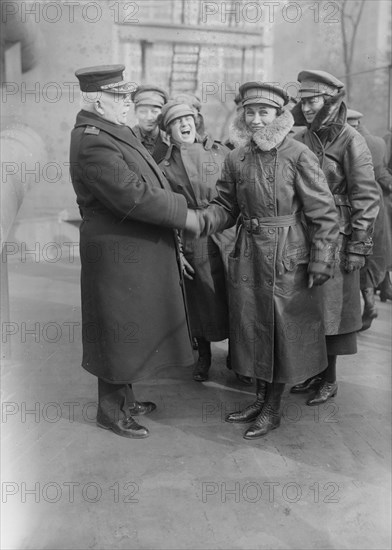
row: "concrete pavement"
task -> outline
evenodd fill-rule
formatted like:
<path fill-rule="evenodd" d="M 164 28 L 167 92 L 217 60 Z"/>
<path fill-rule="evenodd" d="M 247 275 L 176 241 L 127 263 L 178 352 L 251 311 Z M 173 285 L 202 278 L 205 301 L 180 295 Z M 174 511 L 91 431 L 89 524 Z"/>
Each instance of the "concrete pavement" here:
<path fill-rule="evenodd" d="M 338 358 L 338 396 L 322 407 L 307 408 L 304 396 L 284 395 L 282 426 L 262 439 L 248 442 L 242 438 L 244 427 L 223 422 L 226 412 L 252 400 L 253 389 L 240 385 L 225 365 L 227 342 L 214 344 L 210 381 L 200 384 L 192 380 L 191 369 L 169 369 L 150 382 L 134 386 L 137 398 L 157 402 L 158 410 L 142 420 L 152 434 L 145 440 L 126 440 L 95 426 L 96 379 L 81 368 L 79 262 L 76 247 L 78 236 L 77 226 L 60 221 L 57 207 L 43 213 L 24 210 L 15 225 L 8 254 L 10 318 L 3 322 L 3 341 L 11 345 L 11 357 L 5 360 L 2 369 L 2 463 L 3 549 L 178 549 L 182 548 L 203 549 L 382 549 L 390 548 L 391 386 L 391 303 L 376 303 L 380 314 L 368 331 L 358 334 L 359 354 Z"/>

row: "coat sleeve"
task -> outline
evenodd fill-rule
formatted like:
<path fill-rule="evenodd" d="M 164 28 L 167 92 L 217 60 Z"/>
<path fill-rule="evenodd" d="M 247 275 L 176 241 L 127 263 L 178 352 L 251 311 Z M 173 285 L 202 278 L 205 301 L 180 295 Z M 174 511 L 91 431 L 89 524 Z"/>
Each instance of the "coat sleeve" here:
<path fill-rule="evenodd" d="M 132 170 L 132 166 L 126 162 L 120 149 L 112 139 L 98 142 L 89 136 L 84 136 L 79 155 L 79 168 L 82 172 L 82 181 L 97 200 L 117 216 L 123 219 L 130 219 L 167 227 L 184 228 L 187 210 L 186 200 L 183 196 L 155 185 L 144 175 Z M 135 157 L 135 166 L 139 160 Z"/>
<path fill-rule="evenodd" d="M 197 211 L 201 228 L 201 236 L 207 236 L 231 227 L 235 224 L 239 214 L 239 209 L 236 194 L 236 185 L 234 169 L 230 160 L 230 153 L 225 159 L 223 164 L 222 173 L 216 184 L 216 188 L 217 196 L 212 200 L 207 208 L 201 211 Z"/>
<path fill-rule="evenodd" d="M 374 225 L 379 209 L 380 198 L 375 179 L 371 155 L 370 151 L 363 137 L 356 132 L 349 141 L 345 150 L 343 160 L 343 166 L 347 184 L 347 193 L 351 208 L 351 215 L 350 219 L 352 232 L 346 247 L 346 252 L 364 255 L 369 255 L 372 251 L 372 237 Z"/>
<path fill-rule="evenodd" d="M 339 235 L 339 226 L 335 203 L 324 174 L 319 165 L 318 159 L 310 149 L 306 149 L 301 152 L 297 162 L 296 179 L 296 190 L 303 207 L 303 212 L 310 230 L 309 232 L 311 240 L 310 260 L 308 270 L 315 273 L 323 273 L 332 276 L 334 268 L 337 242 Z"/>

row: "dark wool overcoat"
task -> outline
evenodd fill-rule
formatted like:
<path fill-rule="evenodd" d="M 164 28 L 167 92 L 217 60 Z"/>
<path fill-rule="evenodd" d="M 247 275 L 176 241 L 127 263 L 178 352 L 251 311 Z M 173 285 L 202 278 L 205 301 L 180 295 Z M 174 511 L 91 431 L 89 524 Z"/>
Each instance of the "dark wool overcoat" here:
<path fill-rule="evenodd" d="M 181 228 L 185 225 L 187 206 L 184 197 L 173 192 L 151 156 L 135 137 L 129 127 L 114 124 L 86 111 L 80 111 L 71 136 L 70 160 L 72 181 L 83 220 L 80 229 L 81 283 L 83 342 L 83 368 L 108 382 L 132 383 L 163 367 L 191 365 L 194 361 L 184 302 L 182 273 L 180 268 L 175 228 Z"/>
<path fill-rule="evenodd" d="M 194 239 L 185 234 L 181 235 L 184 255 L 195 270 L 194 280 L 185 279 L 187 301 L 193 336 L 211 341 L 222 340 L 229 337 L 229 320 L 226 281 L 227 271 L 227 258 L 233 247 L 235 235 L 234 227 L 210 236 Z M 216 196 L 216 181 L 220 177 L 224 159 L 229 151 L 225 146 L 206 136 L 191 144 L 171 145 L 160 166 L 174 191 L 185 196 L 189 208 L 198 209 L 206 208 L 211 200 Z"/>
<path fill-rule="evenodd" d="M 344 268 L 347 253 L 366 255 L 372 252 L 372 235 L 379 208 L 379 191 L 376 184 L 370 151 L 363 137 L 346 122 L 347 108 L 343 101 L 344 91 L 329 100 L 317 114 L 310 127 L 303 130 L 296 134 L 295 138 L 309 147 L 317 156 L 335 201 L 335 207 L 339 217 L 338 265 L 334 277 L 322 286 L 326 335 L 332 335 L 352 333 L 360 329 L 362 325 L 360 295 L 359 270 L 347 274 Z M 297 125 L 307 126 L 299 103 L 293 110 Z"/>
<path fill-rule="evenodd" d="M 217 183 L 218 195 L 207 209 L 199 212 L 202 234 L 209 234 L 237 223 L 237 235 L 233 251 L 229 256 L 229 276 L 230 338 L 233 369 L 238 373 L 272 382 L 296 383 L 318 373 L 326 367 L 327 361 L 319 287 L 308 288 L 308 270 L 331 275 L 333 270 L 334 245 L 338 235 L 338 224 L 332 196 L 314 154 L 305 146 L 287 136 L 293 124 L 292 115 L 286 111 L 270 124 L 252 135 L 245 127 L 242 113 L 235 121 L 230 138 L 237 147 L 226 156 L 221 178 Z"/>

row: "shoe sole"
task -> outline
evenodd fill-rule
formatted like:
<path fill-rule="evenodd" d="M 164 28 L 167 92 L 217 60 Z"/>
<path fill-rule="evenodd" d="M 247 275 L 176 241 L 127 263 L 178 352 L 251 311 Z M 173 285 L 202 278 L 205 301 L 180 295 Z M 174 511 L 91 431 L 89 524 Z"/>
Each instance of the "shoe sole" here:
<path fill-rule="evenodd" d="M 106 426 L 97 422 L 96 424 L 99 428 L 111 431 L 117 435 L 122 437 L 134 439 L 139 439 L 146 438 L 150 435 L 148 431 L 147 434 L 140 434 L 140 435 L 124 433 L 123 431 L 114 429 L 113 427 Z"/>

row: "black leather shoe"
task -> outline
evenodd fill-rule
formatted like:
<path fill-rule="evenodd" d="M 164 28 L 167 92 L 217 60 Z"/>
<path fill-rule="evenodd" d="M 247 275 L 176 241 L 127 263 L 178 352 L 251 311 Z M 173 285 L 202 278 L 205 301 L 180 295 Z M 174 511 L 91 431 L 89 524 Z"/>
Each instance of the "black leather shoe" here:
<path fill-rule="evenodd" d="M 279 427 L 280 426 L 281 418 L 280 414 L 271 407 L 272 406 L 267 405 L 258 416 L 254 423 L 247 429 L 243 437 L 246 439 L 255 439 L 261 437 L 265 435 L 270 431 Z"/>
<path fill-rule="evenodd" d="M 292 394 L 299 393 L 307 393 L 311 391 L 315 391 L 320 385 L 322 381 L 322 377 L 320 376 L 314 376 L 301 383 L 294 386 L 290 389 L 290 393 L 294 393 Z"/>
<path fill-rule="evenodd" d="M 133 405 L 133 406 L 129 408 L 129 412 L 130 416 L 139 416 L 148 414 L 154 411 L 157 407 L 155 403 L 151 402 L 138 402 L 136 401 Z"/>
<path fill-rule="evenodd" d="M 325 403 L 329 399 L 335 396 L 337 393 L 338 386 L 336 382 L 330 383 L 324 381 L 320 386 L 313 398 L 309 399 L 306 404 L 309 406 L 314 406 Z"/>
<path fill-rule="evenodd" d="M 211 364 L 211 357 L 209 356 L 203 356 L 199 357 L 198 361 L 193 371 L 193 379 L 196 381 L 200 382 L 208 380 L 208 374 Z"/>
<path fill-rule="evenodd" d="M 145 438 L 149 436 L 149 432 L 147 428 L 138 424 L 132 417 L 122 419 L 116 422 L 109 423 L 97 418 L 97 426 L 104 429 L 113 431 L 116 434 L 123 437 L 132 438 Z"/>

